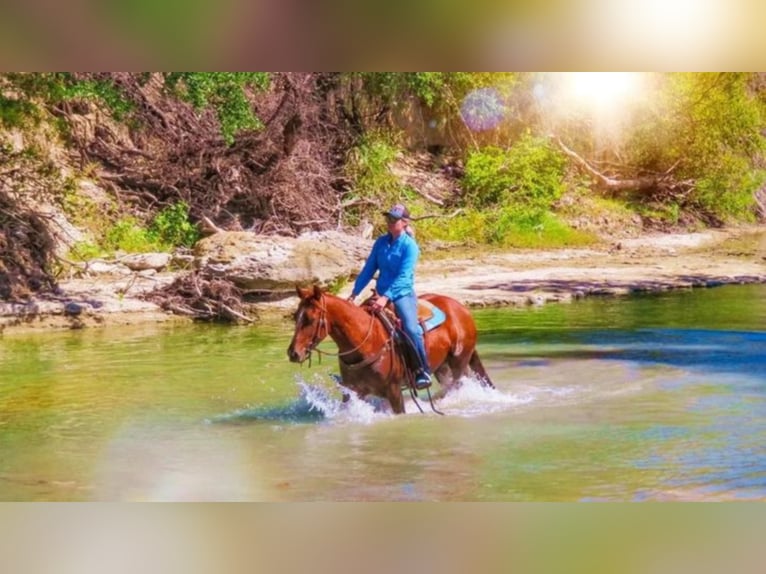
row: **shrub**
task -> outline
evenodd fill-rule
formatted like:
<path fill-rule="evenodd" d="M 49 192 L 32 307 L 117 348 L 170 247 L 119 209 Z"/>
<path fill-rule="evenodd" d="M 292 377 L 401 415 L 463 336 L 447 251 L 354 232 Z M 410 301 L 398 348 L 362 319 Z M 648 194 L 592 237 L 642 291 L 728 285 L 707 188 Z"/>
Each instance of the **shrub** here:
<path fill-rule="evenodd" d="M 130 217 L 126 217 L 116 222 L 114 226 L 107 231 L 104 239 L 103 246 L 106 252 L 124 251 L 130 253 L 150 252 L 151 251 L 161 250 L 161 246 L 157 244 L 155 239 L 146 228 L 142 227 L 140 223 L 136 218 Z"/>
<path fill-rule="evenodd" d="M 213 108 L 219 121 L 224 139 L 228 144 L 232 144 L 236 135 L 241 131 L 262 129 L 264 123 L 255 115 L 247 97 L 246 89 L 261 91 L 268 89 L 270 82 L 270 74 L 265 72 L 169 72 L 165 76 L 168 87 L 182 98 L 190 102 L 196 109 Z"/>
<path fill-rule="evenodd" d="M 353 189 L 346 201 L 353 204 L 357 200 L 356 204 L 346 211 L 347 222 L 352 225 L 358 224 L 365 215 L 377 221 L 372 212 L 379 212 L 381 207 L 399 201 L 407 193 L 399 179 L 392 173 L 390 166 L 400 152 L 392 137 L 385 137 L 377 133 L 371 133 L 366 136 L 350 152 L 346 168 L 346 174 L 352 182 Z"/>
<path fill-rule="evenodd" d="M 475 207 L 479 208 L 516 203 L 526 205 L 533 209 L 547 210 L 562 194 L 565 188 L 564 179 L 566 162 L 564 157 L 545 140 L 527 135 L 513 146 L 506 150 L 494 147 L 487 147 L 474 152 L 469 157 L 466 163 L 466 171 L 463 183 L 466 191 L 466 201 Z"/>
<path fill-rule="evenodd" d="M 150 225 L 148 231 L 148 235 L 155 243 L 169 247 L 180 246 L 192 247 L 199 238 L 199 230 L 189 219 L 189 206 L 184 202 L 179 202 L 164 209 L 157 214 Z"/>
<path fill-rule="evenodd" d="M 530 248 L 534 247 L 545 248 L 585 245 L 595 243 L 598 239 L 591 234 L 573 229 L 558 219 L 551 212 L 519 209 L 511 207 L 480 211 L 471 209 L 447 221 L 432 219 L 421 221 L 418 225 L 418 239 L 422 242 L 437 240 L 463 243 L 484 244 L 506 247 Z"/>

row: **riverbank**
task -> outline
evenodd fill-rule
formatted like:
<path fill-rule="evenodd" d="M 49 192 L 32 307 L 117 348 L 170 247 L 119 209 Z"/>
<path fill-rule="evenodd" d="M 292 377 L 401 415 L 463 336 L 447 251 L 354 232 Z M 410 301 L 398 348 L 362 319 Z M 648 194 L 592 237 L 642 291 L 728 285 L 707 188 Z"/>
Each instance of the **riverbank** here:
<path fill-rule="evenodd" d="M 471 307 L 537 305 L 566 302 L 590 296 L 618 296 L 634 293 L 733 284 L 766 283 L 766 228 L 760 226 L 693 233 L 645 235 L 586 249 L 490 251 L 452 250 L 426 245 L 416 278 L 419 293 L 436 292 L 448 295 Z M 3 334 L 66 329 L 190 321 L 185 317 L 171 314 L 140 297 L 145 293 L 172 282 L 179 273 L 147 273 L 113 277 L 82 278 L 61 281 L 59 293 L 23 304 L 0 302 L 0 330 Z M 262 317 L 283 315 L 296 305 L 295 297 L 258 304 L 257 309 Z M 340 295 L 351 291 L 348 284 Z"/>
<path fill-rule="evenodd" d="M 652 292 L 729 284 L 766 283 L 766 228 L 750 227 L 681 234 L 657 234 L 622 240 L 597 249 L 571 249 L 551 251 L 523 251 L 482 255 L 480 266 L 471 258 L 425 262 L 419 270 L 420 292 L 434 291 L 447 294 L 472 307 L 536 305 L 554 302 L 565 302 L 589 296 L 618 296 L 638 292 Z"/>

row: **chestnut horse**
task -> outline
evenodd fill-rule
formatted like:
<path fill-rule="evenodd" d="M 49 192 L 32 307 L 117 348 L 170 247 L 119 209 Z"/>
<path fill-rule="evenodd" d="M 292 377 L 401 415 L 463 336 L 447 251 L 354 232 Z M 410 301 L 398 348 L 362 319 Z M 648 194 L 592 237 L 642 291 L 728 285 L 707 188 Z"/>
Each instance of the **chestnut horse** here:
<path fill-rule="evenodd" d="M 379 318 L 361 307 L 325 292 L 316 286 L 308 289 L 296 287 L 300 302 L 294 316 L 295 332 L 287 351 L 290 362 L 303 363 L 320 342 L 328 336 L 337 344 L 342 386 L 354 391 L 361 399 L 371 395 L 387 399 L 396 414 L 405 413 L 402 386 L 407 384 L 406 376 L 407 368 L 399 354 L 395 352 L 392 337 Z M 446 321 L 425 335 L 425 343 L 430 366 L 438 381 L 446 390 L 457 384 L 460 377 L 468 374 L 470 368 L 484 384 L 494 387 L 484 368 L 476 350 L 477 330 L 469 311 L 454 299 L 442 295 L 428 294 L 420 297 L 441 308 L 446 315 Z"/>

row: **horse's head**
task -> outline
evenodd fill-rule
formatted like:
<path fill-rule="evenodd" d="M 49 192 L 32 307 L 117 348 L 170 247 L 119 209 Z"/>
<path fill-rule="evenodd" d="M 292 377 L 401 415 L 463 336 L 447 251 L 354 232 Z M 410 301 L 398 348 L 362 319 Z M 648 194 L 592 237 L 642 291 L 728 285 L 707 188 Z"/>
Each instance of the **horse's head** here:
<path fill-rule="evenodd" d="M 325 303 L 323 293 L 318 286 L 306 289 L 295 287 L 301 302 L 294 314 L 295 328 L 293 337 L 287 351 L 288 356 L 291 362 L 301 363 L 307 359 L 311 352 L 328 334 Z"/>

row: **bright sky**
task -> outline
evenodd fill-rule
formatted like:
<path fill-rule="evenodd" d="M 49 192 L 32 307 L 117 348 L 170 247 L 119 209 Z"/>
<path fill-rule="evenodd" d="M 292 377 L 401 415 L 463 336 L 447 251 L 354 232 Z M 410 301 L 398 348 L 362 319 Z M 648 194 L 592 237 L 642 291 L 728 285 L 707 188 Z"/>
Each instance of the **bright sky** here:
<path fill-rule="evenodd" d="M 564 74 L 562 86 L 568 96 L 580 103 L 590 104 L 597 109 L 606 107 L 610 108 L 619 107 L 620 103 L 630 100 L 642 89 L 642 74 L 629 72 L 573 72 Z"/>
<path fill-rule="evenodd" d="M 541 112 L 548 122 L 551 130 L 556 131 L 559 121 L 565 121 L 574 115 L 588 118 L 594 134 L 604 145 L 620 140 L 625 129 L 633 117 L 633 113 L 639 104 L 645 103 L 650 91 L 649 74 L 637 72 L 564 72 L 544 75 L 536 92 L 541 106 Z"/>

